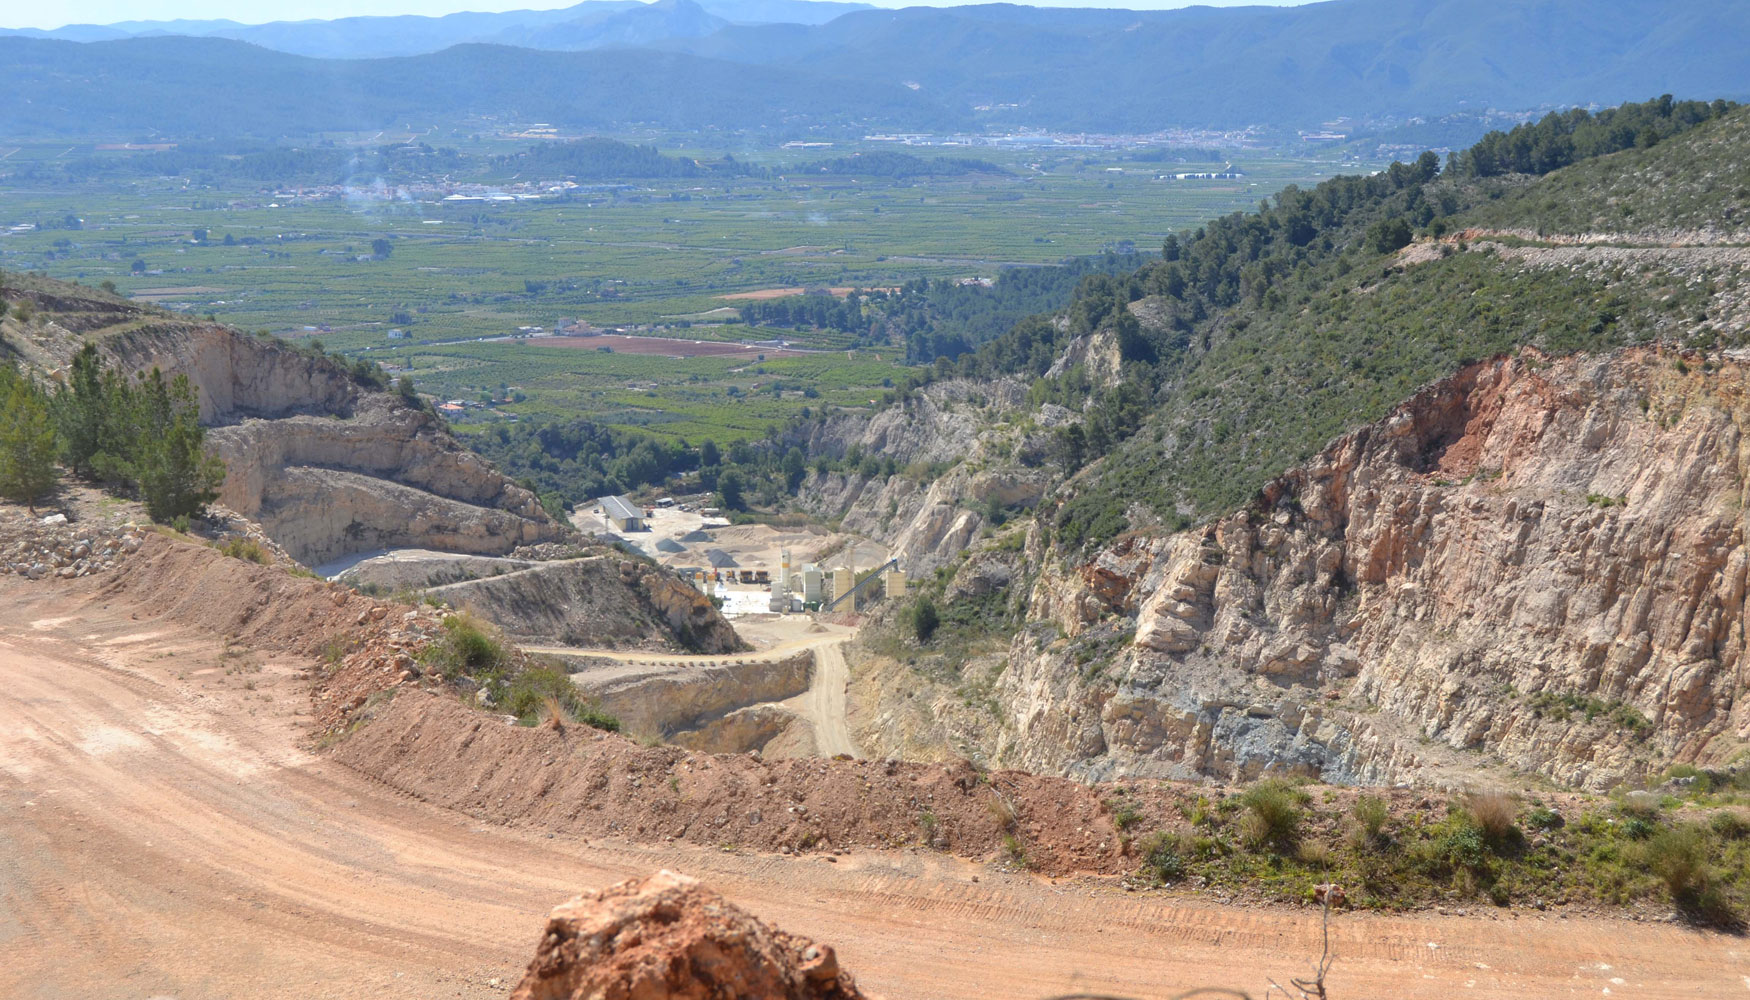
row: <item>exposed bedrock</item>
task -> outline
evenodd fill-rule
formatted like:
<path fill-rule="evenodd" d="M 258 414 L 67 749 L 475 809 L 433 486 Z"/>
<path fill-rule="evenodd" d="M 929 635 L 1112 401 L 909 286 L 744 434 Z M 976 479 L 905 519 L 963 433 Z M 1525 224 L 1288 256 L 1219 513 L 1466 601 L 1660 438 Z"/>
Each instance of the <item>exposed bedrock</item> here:
<path fill-rule="evenodd" d="M 1056 621 L 1060 639 L 1030 629 L 1017 636 L 997 691 L 1007 722 L 996 751 L 1004 763 L 1069 773 L 1254 774 L 1265 770 L 1316 773 L 1337 781 L 1386 782 L 1417 776 L 1454 782 L 1490 758 L 1564 782 L 1600 789 L 1675 761 L 1719 762 L 1732 757 L 1750 736 L 1744 689 L 1747 554 L 1744 545 L 1746 366 L 1738 357 L 1703 361 L 1648 349 L 1551 361 L 1535 354 L 1478 364 L 1419 393 L 1383 420 L 1340 438 L 1313 460 L 1268 485 L 1253 506 L 1190 533 L 1122 536 L 1086 563 L 1066 569 L 1050 560 L 1031 594 L 1030 618 Z M 1088 672 L 1069 651 L 1083 634 L 1123 628 L 1134 617 L 1134 634 L 1104 672 Z"/>
<path fill-rule="evenodd" d="M 662 646 L 704 653 L 726 653 L 745 648 L 740 638 L 706 595 L 667 570 L 610 555 L 540 562 L 524 569 L 431 588 L 428 592 L 455 605 L 473 609 L 501 627 L 512 638 L 528 644 L 610 648 Z"/>
<path fill-rule="evenodd" d="M 389 393 L 358 384 L 339 363 L 213 324 L 165 323 L 126 332 L 105 340 L 105 349 L 123 366 L 137 371 L 153 367 L 187 375 L 197 392 L 212 447 L 227 462 L 228 474 L 219 501 L 253 519 L 299 560 L 312 565 L 371 548 L 413 546 L 489 555 L 564 536 L 566 528 L 550 519 L 535 497 L 460 444 L 436 416 Z"/>

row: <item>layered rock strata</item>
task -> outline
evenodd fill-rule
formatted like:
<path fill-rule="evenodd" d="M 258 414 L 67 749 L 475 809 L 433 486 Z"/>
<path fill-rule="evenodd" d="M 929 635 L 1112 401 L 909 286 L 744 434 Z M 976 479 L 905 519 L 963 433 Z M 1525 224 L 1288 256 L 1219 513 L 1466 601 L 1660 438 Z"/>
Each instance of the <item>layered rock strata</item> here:
<path fill-rule="evenodd" d="M 1186 776 L 1298 771 L 1345 782 L 1389 782 L 1418 776 L 1454 782 L 1492 760 L 1568 783 L 1601 789 L 1680 761 L 1721 762 L 1750 739 L 1750 710 L 1744 695 L 1746 574 L 1743 511 L 1746 484 L 1747 358 L 1636 350 L 1552 361 L 1535 353 L 1473 365 L 1417 394 L 1385 419 L 1340 438 L 1316 458 L 1268 485 L 1251 507 L 1180 535 L 1124 535 L 1083 565 L 1048 567 L 1031 593 L 1029 618 L 1055 621 L 1056 637 L 1030 628 L 1016 637 L 998 691 L 1007 722 L 997 755 L 1006 763 L 1091 776 L 1125 772 Z M 1135 630 L 1104 670 L 1089 672 L 1073 652 L 1097 634 L 1120 633 Z"/>

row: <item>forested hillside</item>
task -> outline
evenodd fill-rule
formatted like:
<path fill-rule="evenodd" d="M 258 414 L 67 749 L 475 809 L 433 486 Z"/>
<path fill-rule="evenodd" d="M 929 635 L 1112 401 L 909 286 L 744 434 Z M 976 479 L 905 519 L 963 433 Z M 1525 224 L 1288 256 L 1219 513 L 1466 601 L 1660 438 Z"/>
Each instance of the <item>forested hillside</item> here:
<path fill-rule="evenodd" d="M 1103 382 L 1077 364 L 1036 382 L 1034 398 L 1085 411 L 1085 419 L 1057 429 L 1055 461 L 1082 472 L 1068 487 L 1051 523 L 1067 553 L 1131 528 L 1181 525 L 1242 505 L 1264 482 L 1356 425 L 1376 418 L 1421 385 L 1473 361 L 1528 344 L 1557 352 L 1606 349 L 1683 330 L 1709 344 L 1735 343 L 1746 334 L 1727 317 L 1708 317 L 1705 306 L 1734 263 L 1702 255 L 1659 263 L 1607 256 L 1551 258 L 1520 230 L 1548 226 L 1562 204 L 1571 223 L 1604 206 L 1613 222 L 1674 216 L 1740 234 L 1750 207 L 1750 117 L 1729 103 L 1679 102 L 1666 98 L 1593 116 L 1574 112 L 1486 139 L 1445 169 L 1432 153 L 1374 176 L 1334 178 L 1311 190 L 1287 189 L 1257 212 L 1218 219 L 1182 238 L 1169 238 L 1161 259 L 1126 275 L 1086 277 L 1060 322 L 1029 318 L 947 370 L 983 378 L 1011 372 L 1042 376 L 1081 338 L 1110 337 L 1120 358 L 1120 376 Z M 1516 230 L 1507 241 L 1465 239 L 1466 230 L 1483 224 Z M 1548 177 L 1498 171 L 1501 162 L 1555 171 Z"/>

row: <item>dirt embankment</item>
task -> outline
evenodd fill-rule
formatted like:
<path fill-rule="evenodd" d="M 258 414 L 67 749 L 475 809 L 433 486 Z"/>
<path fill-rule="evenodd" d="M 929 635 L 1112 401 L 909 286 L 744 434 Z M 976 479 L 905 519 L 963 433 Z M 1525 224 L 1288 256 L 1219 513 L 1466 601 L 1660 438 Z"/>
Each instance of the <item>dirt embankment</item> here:
<path fill-rule="evenodd" d="M 1206 787 L 1149 781 L 1090 785 L 1018 771 L 984 772 L 963 761 L 947 764 L 809 758 L 768 760 L 749 754 L 712 755 L 670 746 L 649 747 L 580 725 L 523 727 L 507 717 L 465 707 L 436 678 L 421 674 L 414 660 L 438 627 L 439 612 L 372 600 L 343 587 L 222 555 L 209 547 L 150 533 L 138 553 L 100 576 L 44 586 L 67 586 L 67 612 L 75 615 L 83 599 L 134 610 L 135 617 L 195 629 L 241 646 L 320 658 L 310 674 L 314 735 L 349 733 L 329 751 L 336 762 L 428 803 L 508 826 L 655 843 L 676 841 L 714 847 L 726 845 L 790 854 L 915 845 L 977 860 L 1006 860 L 1044 874 L 1129 873 L 1139 865 L 1115 824 L 1109 799 L 1120 793 L 1144 830 L 1182 825 Z M 1439 807 L 1408 791 L 1391 793 L 1394 810 L 1435 812 Z M 1332 791 L 1334 817 L 1354 791 Z"/>
<path fill-rule="evenodd" d="M 522 728 L 470 711 L 450 699 L 408 691 L 378 711 L 377 717 L 334 748 L 335 759 L 420 799 L 482 818 L 560 832 L 743 847 L 784 853 L 924 844 L 972 858 L 996 857 L 1011 836 L 1041 872 L 1124 871 L 1136 864 L 1122 855 L 1119 837 L 1095 790 L 1072 782 L 1014 772 L 982 773 L 969 766 L 810 759 L 767 761 L 748 755 L 698 755 L 673 747 L 647 747 L 581 726 Z"/>
<path fill-rule="evenodd" d="M 608 555 L 539 563 L 526 569 L 432 588 L 429 593 L 459 606 L 467 606 L 500 626 L 510 636 L 523 643 L 605 648 L 671 648 L 725 654 L 745 648 L 734 629 L 704 594 L 666 570 Z"/>

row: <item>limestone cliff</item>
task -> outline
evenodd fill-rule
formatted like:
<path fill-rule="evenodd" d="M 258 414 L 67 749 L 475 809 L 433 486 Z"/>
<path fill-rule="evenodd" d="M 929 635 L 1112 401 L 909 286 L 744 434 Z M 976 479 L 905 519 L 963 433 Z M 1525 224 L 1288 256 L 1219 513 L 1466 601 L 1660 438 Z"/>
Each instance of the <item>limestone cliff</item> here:
<path fill-rule="evenodd" d="M 1457 780 L 1492 761 L 1596 789 L 1682 761 L 1723 762 L 1750 739 L 1750 708 L 1744 697 L 1746 581 L 1743 506 L 1750 463 L 1742 428 L 1750 418 L 1750 355 L 1684 355 L 1647 348 L 1551 361 L 1535 352 L 1473 365 L 1415 395 L 1382 421 L 1341 437 L 1311 462 L 1270 483 L 1248 508 L 1189 533 L 1123 535 L 1082 565 L 1065 567 L 1037 552 L 1045 568 L 1030 595 L 1030 618 L 1054 620 L 1058 629 L 1017 634 L 996 692 L 1006 724 L 993 752 L 1005 763 L 1092 776 L 1123 772 L 1177 775 L 1304 771 L 1340 781 Z M 1076 652 L 1097 634 L 1122 634 L 1135 630 L 1102 669 L 1090 671 Z"/>
<path fill-rule="evenodd" d="M 843 415 L 812 427 L 805 443 L 812 453 L 841 457 L 855 453 L 878 456 L 905 470 L 896 475 L 810 472 L 797 502 L 812 515 L 841 519 L 844 529 L 885 542 L 907 572 L 918 576 L 949 564 L 980 538 L 991 502 L 1006 510 L 1030 509 L 1044 494 L 1052 479 L 1038 464 L 1010 460 L 1042 451 L 1042 433 L 1035 418 L 1012 424 L 1026 406 L 1026 393 L 1019 379 L 986 382 L 957 379 L 927 385 L 901 404 L 872 414 Z"/>
<path fill-rule="evenodd" d="M 256 521 L 294 557 L 312 566 L 351 553 L 378 548 L 412 546 L 482 554 L 503 554 L 518 546 L 560 538 L 567 530 L 548 516 L 533 496 L 458 443 L 435 415 L 354 378 L 345 366 L 329 358 L 217 324 L 181 320 L 92 289 L 39 279 L 9 290 L 13 298 L 30 298 L 40 315 L 28 336 L 7 338 L 7 350 L 48 374 L 65 365 L 86 341 L 95 342 L 114 364 L 135 372 L 155 367 L 186 375 L 196 389 L 210 444 L 229 468 L 219 502 Z"/>

